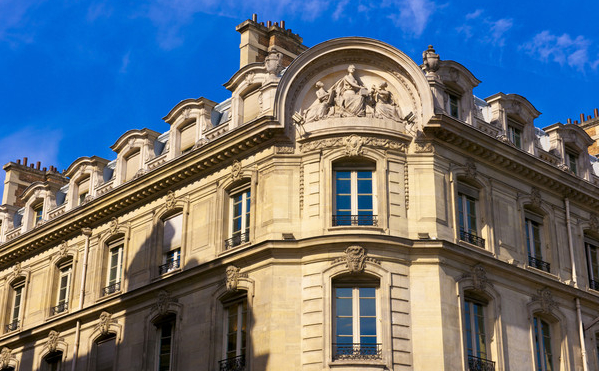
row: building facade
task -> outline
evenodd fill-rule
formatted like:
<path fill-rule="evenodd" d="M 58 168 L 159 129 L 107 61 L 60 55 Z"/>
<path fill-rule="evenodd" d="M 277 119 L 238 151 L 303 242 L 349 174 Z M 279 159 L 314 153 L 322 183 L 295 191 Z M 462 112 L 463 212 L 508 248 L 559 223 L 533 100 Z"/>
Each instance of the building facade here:
<path fill-rule="evenodd" d="M 240 68 L 225 85 L 232 97 L 219 103 L 204 98 L 181 100 L 163 120 L 171 127 L 164 134 L 147 129 L 126 131 L 111 148 L 117 158 L 80 157 L 63 172 L 27 165 L 27 159 L 5 165 L 6 177 L 0 216 L 0 370 L 540 370 L 599 370 L 599 171 L 596 158 L 588 154 L 596 139 L 582 123 L 555 124 L 540 130 L 533 125 L 539 113 L 524 96 L 499 93 L 481 100 L 472 91 L 481 82 L 460 63 L 441 59 L 431 45 L 424 51 L 421 65 L 390 45 L 372 39 L 353 37 L 330 40 L 309 48 L 283 24 L 258 22 L 255 16 L 236 27 L 241 36 Z"/>

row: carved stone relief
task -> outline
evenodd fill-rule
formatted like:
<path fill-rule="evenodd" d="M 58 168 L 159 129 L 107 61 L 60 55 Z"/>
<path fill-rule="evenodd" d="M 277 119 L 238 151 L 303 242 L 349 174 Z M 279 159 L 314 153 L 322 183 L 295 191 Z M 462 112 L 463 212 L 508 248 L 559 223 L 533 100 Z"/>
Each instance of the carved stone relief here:
<path fill-rule="evenodd" d="M 589 219 L 590 227 L 591 229 L 596 232 L 599 232 L 599 218 L 597 214 L 593 213 L 590 216 L 590 221 Z"/>
<path fill-rule="evenodd" d="M 468 158 L 465 165 L 466 169 L 466 177 L 473 179 L 476 178 L 477 174 L 477 171 L 475 162 L 472 159 Z"/>
<path fill-rule="evenodd" d="M 232 164 L 231 171 L 231 176 L 234 181 L 240 179 L 241 177 L 241 171 L 242 169 L 240 161 L 234 160 Z"/>
<path fill-rule="evenodd" d="M 48 340 L 47 338 L 46 346 L 51 353 L 56 351 L 58 346 L 59 338 L 59 334 L 56 330 L 51 330 L 48 335 Z"/>
<path fill-rule="evenodd" d="M 539 208 L 541 204 L 541 194 L 539 189 L 535 187 L 532 187 L 530 195 L 530 198 L 532 206 Z"/>
<path fill-rule="evenodd" d="M 345 138 L 345 154 L 352 157 L 355 156 L 361 156 L 363 153 L 362 147 L 364 142 L 363 138 L 357 135 L 349 135 L 351 136 Z"/>
<path fill-rule="evenodd" d="M 113 217 L 110 222 L 109 227 L 109 232 L 110 234 L 114 234 L 118 233 L 119 228 L 119 224 L 117 218 L 115 217 Z"/>
<path fill-rule="evenodd" d="M 235 292 L 238 288 L 239 278 L 243 277 L 247 278 L 247 274 L 241 273 L 239 268 L 230 264 L 226 269 L 226 275 L 225 282 L 227 291 L 231 292 Z"/>
<path fill-rule="evenodd" d="M 168 309 L 170 303 L 176 302 L 176 300 L 175 300 L 170 297 L 170 293 L 164 290 L 161 290 L 158 294 L 156 304 L 154 304 L 153 309 L 156 310 L 159 314 L 161 316 L 165 315 L 167 313 Z"/>
<path fill-rule="evenodd" d="M 486 271 L 481 264 L 477 264 L 471 268 L 471 272 L 463 275 L 462 278 L 471 278 L 474 289 L 481 291 L 485 290 L 487 285 L 492 286 L 492 283 L 488 280 L 486 275 Z"/>
<path fill-rule="evenodd" d="M 167 193 L 165 201 L 165 206 L 166 210 L 170 210 L 174 208 L 176 204 L 176 200 L 175 193 L 171 190 Z"/>
<path fill-rule="evenodd" d="M 0 353 L 0 369 L 4 369 L 8 367 L 9 367 L 10 361 L 12 357 L 12 353 L 11 349 L 7 347 L 3 347 Z"/>
<path fill-rule="evenodd" d="M 334 263 L 342 262 L 346 262 L 346 267 L 350 273 L 354 274 L 364 272 L 366 262 L 371 262 L 377 264 L 381 264 L 377 260 L 366 256 L 366 252 L 364 248 L 358 245 L 353 245 L 348 247 L 345 251 L 345 256 L 339 258 L 334 261 Z"/>
<path fill-rule="evenodd" d="M 405 144 L 401 142 L 375 137 L 352 135 L 349 137 L 344 137 L 330 138 L 315 140 L 301 144 L 300 149 L 301 152 L 308 152 L 321 149 L 327 149 L 337 147 L 344 147 L 348 148 L 348 142 L 353 142 L 353 146 L 360 144 L 360 152 L 363 146 L 393 150 L 397 150 L 403 152 L 405 151 Z M 348 151 L 352 152 L 351 147 Z"/>
<path fill-rule="evenodd" d="M 109 333 L 111 324 L 116 322 L 117 321 L 112 319 L 112 314 L 109 313 L 104 311 L 100 315 L 98 324 L 94 328 L 99 331 L 102 335 L 105 335 Z"/>
<path fill-rule="evenodd" d="M 63 240 L 60 246 L 59 252 L 58 253 L 61 258 L 63 258 L 67 256 L 68 251 L 68 247 L 67 242 Z"/>
<path fill-rule="evenodd" d="M 544 289 L 537 290 L 537 295 L 533 295 L 532 301 L 540 304 L 543 313 L 550 313 L 553 309 L 557 308 L 557 305 L 553 298 L 551 291 L 547 288 L 542 288 Z"/>

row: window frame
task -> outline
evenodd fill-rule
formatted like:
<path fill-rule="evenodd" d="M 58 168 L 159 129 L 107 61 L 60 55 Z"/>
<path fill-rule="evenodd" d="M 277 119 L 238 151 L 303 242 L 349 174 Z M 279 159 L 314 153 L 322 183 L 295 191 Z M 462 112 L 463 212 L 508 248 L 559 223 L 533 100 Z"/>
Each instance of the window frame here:
<path fill-rule="evenodd" d="M 42 371 L 61 371 L 63 368 L 63 362 L 64 352 L 60 350 L 56 350 L 49 353 L 44 356 L 42 360 Z M 53 364 L 49 361 L 58 361 L 54 364 L 58 366 L 55 369 Z"/>
<path fill-rule="evenodd" d="M 25 289 L 26 283 L 26 279 L 22 278 L 15 281 L 10 285 L 11 289 L 11 293 L 8 322 L 5 328 L 6 332 L 11 332 L 16 331 L 20 329 L 23 316 Z"/>
<path fill-rule="evenodd" d="M 453 91 L 446 91 L 447 97 L 447 104 L 446 109 L 449 116 L 458 120 L 462 119 L 461 118 L 460 109 L 461 111 L 461 95 Z M 453 113 L 455 109 L 455 114 Z"/>
<path fill-rule="evenodd" d="M 534 313 L 532 326 L 534 351 L 534 362 L 536 371 L 544 371 L 555 370 L 554 365 L 559 363 L 555 363 L 555 354 L 556 354 L 553 343 L 551 340 L 551 333 L 555 331 L 552 330 L 553 325 L 545 319 Z M 549 338 L 549 352 L 547 352 L 547 347 L 545 343 L 545 339 L 544 328 L 549 332 L 548 340 Z M 550 355 L 549 362 L 549 368 L 547 368 L 547 353 Z M 541 322 L 541 327 L 537 326 L 539 321 Z M 541 337 L 544 341 L 538 341 Z"/>
<path fill-rule="evenodd" d="M 250 182 L 248 181 L 228 191 L 228 202 L 227 227 L 225 243 L 225 250 L 231 249 L 249 242 L 251 237 L 252 215 L 252 193 L 254 193 Z M 235 219 L 239 219 L 240 226 L 240 230 L 235 230 Z M 236 214 L 235 207 L 238 203 L 240 206 L 239 213 Z M 234 198 L 241 196 L 241 200 L 237 202 Z"/>
<path fill-rule="evenodd" d="M 527 251 L 528 263 L 527 265 L 544 271 L 550 274 L 550 264 L 547 259 L 543 250 L 545 228 L 544 227 L 544 216 L 533 212 L 529 210 L 525 210 L 524 215 L 524 239 Z"/>
<path fill-rule="evenodd" d="M 477 298 L 470 295 L 466 295 L 463 304 L 463 329 L 465 344 L 465 352 L 469 369 L 486 369 L 489 365 L 493 365 L 493 370 L 496 363 L 492 360 L 491 347 L 491 343 L 489 340 L 489 330 L 494 330 L 488 328 L 489 315 L 488 314 L 488 302 Z M 476 314 L 472 315 L 474 308 L 478 308 L 480 313 L 478 324 L 475 318 Z M 482 331 L 472 331 L 476 327 L 480 328 L 482 323 Z M 480 351 L 481 342 L 485 349 L 484 351 Z M 476 349 L 474 349 L 474 343 L 477 343 Z M 475 350 L 476 354 L 473 354 Z"/>
<path fill-rule="evenodd" d="M 169 343 L 168 345 L 169 349 L 168 356 L 168 363 L 166 371 L 169 371 L 173 369 L 173 367 L 176 331 L 176 315 L 173 313 L 169 313 L 163 318 L 155 323 L 156 331 L 157 334 L 156 339 L 156 365 L 155 369 L 158 371 L 164 370 L 161 363 L 162 359 L 163 340 L 165 339 L 163 332 L 166 326 L 170 327 Z"/>
<path fill-rule="evenodd" d="M 161 252 L 160 263 L 158 271 L 159 275 L 163 275 L 180 269 L 181 265 L 181 254 L 184 238 L 184 230 L 185 220 L 183 210 L 179 210 L 173 213 L 170 213 L 160 219 L 161 227 L 161 232 L 159 236 L 161 240 Z M 165 235 L 165 230 L 168 222 L 176 218 L 180 218 L 180 222 L 178 226 L 180 233 L 178 244 L 174 244 L 170 243 L 166 246 Z M 177 226 L 173 227 L 176 231 Z"/>
<path fill-rule="evenodd" d="M 250 307 L 247 295 L 244 291 L 243 295 L 239 295 L 222 302 L 223 318 L 222 336 L 223 336 L 222 345 L 221 360 L 218 362 L 221 369 L 225 365 L 239 367 L 247 365 L 248 361 L 246 358 L 248 354 L 250 335 L 249 337 Z M 230 317 L 229 308 L 233 307 L 234 305 L 236 309 L 236 320 L 235 339 L 235 344 L 234 357 L 228 354 L 234 351 L 229 349 L 229 335 L 233 333 L 230 330 Z"/>
<path fill-rule="evenodd" d="M 33 225 L 34 227 L 41 223 L 43 220 L 44 205 L 44 201 L 39 201 L 31 206 L 31 207 L 33 214 Z"/>
<path fill-rule="evenodd" d="M 578 163 L 579 156 L 576 152 L 571 150 L 572 149 L 567 148 L 565 151 L 565 161 L 566 165 L 571 172 L 575 175 L 578 175 L 579 170 Z"/>
<path fill-rule="evenodd" d="M 50 315 L 54 315 L 66 312 L 68 311 L 68 305 L 70 301 L 70 294 L 72 282 L 73 268 L 73 263 L 72 259 L 70 259 L 56 265 L 58 279 L 56 287 L 57 287 L 55 295 L 54 305 L 50 311 Z M 61 299 L 61 293 L 64 288 L 64 298 Z M 63 278 L 66 277 L 66 281 L 63 289 Z"/>
<path fill-rule="evenodd" d="M 599 290 L 599 242 L 585 235 L 584 237 L 585 251 L 587 262 L 587 266 L 589 278 L 589 287 L 595 290 Z"/>
<path fill-rule="evenodd" d="M 482 237 L 481 208 L 482 204 L 480 198 L 480 189 L 458 180 L 456 196 L 456 213 L 457 235 L 459 240 L 476 246 L 485 249 L 486 247 L 486 240 Z M 472 208 L 474 212 L 472 215 Z"/>
<path fill-rule="evenodd" d="M 120 238 L 107 244 L 107 258 L 106 269 L 105 284 L 102 290 L 102 296 L 107 296 L 121 291 L 122 289 L 123 272 L 124 254 L 124 239 Z M 111 276 L 113 265 L 113 251 L 117 250 L 116 271 L 116 276 L 111 280 Z"/>
<path fill-rule="evenodd" d="M 507 135 L 508 139 L 516 148 L 523 149 L 523 130 L 522 126 L 508 119 L 507 130 Z"/>
<path fill-rule="evenodd" d="M 354 164 L 342 163 L 337 165 L 333 163 L 332 170 L 332 210 L 333 214 L 331 219 L 333 227 L 378 226 L 378 208 L 377 185 L 377 178 L 376 163 L 364 162 Z M 342 194 L 338 193 L 338 172 L 349 172 L 350 194 Z M 338 197 L 342 195 L 350 197 L 350 214 L 340 214 L 341 210 L 348 210 L 338 208 Z M 359 193 L 359 179 L 370 179 L 370 193 Z M 370 195 L 371 209 L 360 209 L 360 196 L 367 196 Z M 369 173 L 371 178 L 360 178 L 358 173 Z M 361 210 L 370 210 L 370 213 L 360 214 Z M 349 220 L 342 219 L 348 216 Z"/>

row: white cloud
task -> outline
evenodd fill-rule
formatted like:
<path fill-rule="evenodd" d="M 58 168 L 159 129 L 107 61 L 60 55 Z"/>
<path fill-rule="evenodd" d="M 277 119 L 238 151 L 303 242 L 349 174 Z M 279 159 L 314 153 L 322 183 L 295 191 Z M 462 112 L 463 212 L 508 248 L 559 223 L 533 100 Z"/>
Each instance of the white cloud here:
<path fill-rule="evenodd" d="M 511 19 L 503 18 L 496 21 L 490 21 L 490 42 L 501 47 L 505 46 L 505 39 L 504 34 L 511 29 L 513 25 L 513 20 Z"/>
<path fill-rule="evenodd" d="M 389 14 L 388 17 L 394 22 L 395 26 L 400 27 L 404 32 L 412 34 L 416 36 L 420 36 L 428 24 L 430 17 L 436 11 L 436 6 L 434 2 L 427 0 L 396 0 L 391 2 L 393 6 L 398 8 L 399 12 Z"/>
<path fill-rule="evenodd" d="M 547 62 L 551 61 L 556 62 L 561 65 L 567 65 L 583 72 L 587 66 L 596 69 L 599 64 L 599 56 L 593 59 L 589 55 L 589 51 L 592 41 L 580 35 L 573 39 L 569 34 L 563 34 L 559 36 L 552 34 L 550 31 L 546 30 L 535 35 L 532 40 L 521 46 L 528 54 L 537 59 Z"/>
<path fill-rule="evenodd" d="M 336 8 L 332 15 L 333 20 L 337 20 L 342 17 L 346 6 L 349 2 L 349 0 L 343 0 L 338 3 Z"/>
<path fill-rule="evenodd" d="M 0 41 L 6 41 L 12 44 L 20 42 L 24 42 L 29 43 L 33 41 L 33 32 L 30 27 L 24 27 L 27 22 L 27 15 L 32 9 L 41 4 L 41 1 L 29 0 L 21 0 L 17 1 L 7 0 L 0 0 Z"/>
<path fill-rule="evenodd" d="M 482 9 L 478 9 L 474 11 L 474 12 L 466 14 L 465 18 L 468 20 L 475 19 L 479 17 L 483 12 L 483 10 Z"/>
<path fill-rule="evenodd" d="M 122 57 L 121 66 L 119 70 L 120 73 L 126 73 L 127 71 L 128 66 L 130 62 L 130 56 L 131 52 L 129 51 Z"/>

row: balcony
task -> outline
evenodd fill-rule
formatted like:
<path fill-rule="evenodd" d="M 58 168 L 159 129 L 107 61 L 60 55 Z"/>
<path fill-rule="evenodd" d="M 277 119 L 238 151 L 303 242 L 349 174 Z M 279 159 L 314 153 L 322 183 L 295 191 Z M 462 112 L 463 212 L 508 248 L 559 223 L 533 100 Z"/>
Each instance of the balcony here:
<path fill-rule="evenodd" d="M 65 302 L 61 303 L 56 306 L 50 308 L 50 315 L 52 316 L 61 313 L 66 312 L 68 308 L 68 302 Z"/>
<path fill-rule="evenodd" d="M 18 330 L 20 325 L 20 321 L 18 319 L 14 319 L 13 321 L 5 326 L 6 332 L 9 332 Z"/>
<path fill-rule="evenodd" d="M 483 238 L 479 237 L 474 234 L 464 231 L 466 230 L 460 229 L 460 240 L 464 241 L 482 248 L 485 248 L 485 241 Z"/>
<path fill-rule="evenodd" d="M 376 344 L 346 343 L 333 343 L 333 360 L 378 360 L 382 358 L 382 348 L 380 343 Z"/>
<path fill-rule="evenodd" d="M 468 356 L 468 371 L 494 371 L 495 369 L 495 363 L 494 361 L 490 361 L 485 359 L 473 356 Z"/>
<path fill-rule="evenodd" d="M 540 259 L 538 259 L 529 255 L 528 258 L 528 265 L 537 269 L 542 270 L 549 273 L 550 271 L 550 263 L 548 263 Z"/>
<path fill-rule="evenodd" d="M 249 232 L 244 232 L 246 233 L 239 233 L 235 234 L 230 238 L 225 240 L 225 249 L 229 249 L 237 246 L 241 244 L 249 241 Z"/>
<path fill-rule="evenodd" d="M 599 291 L 599 281 L 591 280 L 590 279 L 590 283 L 589 285 L 591 289 Z"/>
<path fill-rule="evenodd" d="M 103 288 L 102 292 L 104 296 L 112 294 L 121 290 L 121 284 L 120 282 L 116 282 L 116 283 L 110 285 Z"/>
<path fill-rule="evenodd" d="M 176 259 L 159 266 L 159 274 L 161 275 L 175 270 L 179 268 L 180 266 L 180 259 Z"/>
<path fill-rule="evenodd" d="M 222 371 L 244 371 L 245 369 L 245 355 L 241 355 L 241 356 L 234 357 L 219 361 L 219 370 Z"/>
<path fill-rule="evenodd" d="M 335 226 L 377 226 L 378 222 L 377 215 L 332 215 L 332 225 Z"/>

